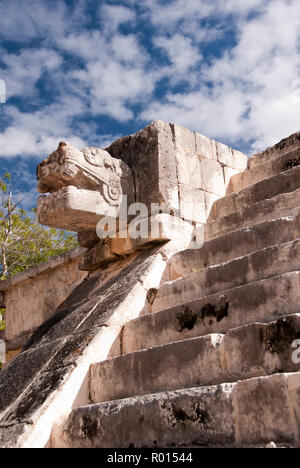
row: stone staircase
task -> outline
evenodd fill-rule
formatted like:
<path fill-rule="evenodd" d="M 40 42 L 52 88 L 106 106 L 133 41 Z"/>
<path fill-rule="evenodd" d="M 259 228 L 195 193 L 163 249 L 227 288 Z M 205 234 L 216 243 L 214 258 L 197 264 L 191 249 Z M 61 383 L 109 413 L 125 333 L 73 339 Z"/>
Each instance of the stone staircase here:
<path fill-rule="evenodd" d="M 123 327 L 120 348 L 120 356 L 91 365 L 89 381 L 91 405 L 74 408 L 64 426 L 60 428 L 60 436 L 53 439 L 53 446 L 74 447 L 220 447 L 265 446 L 272 441 L 279 446 L 300 446 L 300 364 L 293 357 L 295 341 L 300 339 L 300 166 L 300 133 L 287 140 L 251 158 L 247 171 L 232 177 L 227 195 L 214 204 L 205 231 L 205 242 L 202 248 L 182 251 L 172 257 L 168 265 L 169 280 L 152 293 L 151 313 L 132 320 Z"/>

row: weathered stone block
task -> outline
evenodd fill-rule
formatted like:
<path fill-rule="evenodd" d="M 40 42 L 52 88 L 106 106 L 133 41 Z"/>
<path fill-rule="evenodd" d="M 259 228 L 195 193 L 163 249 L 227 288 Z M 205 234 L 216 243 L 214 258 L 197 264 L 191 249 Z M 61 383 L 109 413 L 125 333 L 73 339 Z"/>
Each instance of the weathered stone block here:
<path fill-rule="evenodd" d="M 171 271 L 175 273 L 173 279 L 186 275 L 200 269 L 215 265 L 220 264 L 251 253 L 263 248 L 291 241 L 299 237 L 298 232 L 300 229 L 300 216 L 296 214 L 290 216 L 268 221 L 246 228 L 237 230 L 211 240 L 206 241 L 200 248 L 189 249 L 178 253 L 171 258 Z"/>
<path fill-rule="evenodd" d="M 193 153 L 186 151 L 182 149 L 176 149 L 176 156 L 178 175 L 178 180 L 180 184 L 186 185 L 194 189 L 199 189 L 203 188 L 203 183 L 201 175 L 201 162 L 199 158 Z"/>
<path fill-rule="evenodd" d="M 238 211 L 226 216 L 217 218 L 216 209 L 216 202 L 213 206 L 213 210 L 210 211 L 209 221 L 206 225 L 205 235 L 208 240 L 225 234 L 238 229 L 249 227 L 249 224 L 254 225 L 265 221 L 270 220 L 291 214 L 300 207 L 300 188 L 290 193 L 282 193 L 269 199 L 258 202 L 255 204 L 243 207 Z"/>
<path fill-rule="evenodd" d="M 280 372 L 300 371 L 300 364 L 293 363 L 292 358 L 292 342 L 300 337 L 300 315 L 293 316 L 285 317 L 277 321 L 267 325 L 259 324 L 255 324 L 229 331 L 226 335 L 224 341 L 224 349 L 226 364 L 226 368 L 231 380 L 238 380 Z"/>
<path fill-rule="evenodd" d="M 157 120 L 136 134 L 118 140 L 111 145 L 107 150 L 112 156 L 122 158 L 129 166 L 133 171 L 136 191 L 135 198 L 137 202 L 146 203 L 149 208 L 151 203 L 164 203 L 172 209 L 178 209 L 178 192 L 176 198 L 175 187 L 177 183 L 177 174 L 174 147 L 173 134 L 170 125 Z"/>
<path fill-rule="evenodd" d="M 188 150 L 195 154 L 196 150 L 196 146 L 195 133 L 186 128 L 183 127 L 176 124 L 170 124 L 171 127 L 173 131 L 174 137 L 175 146 L 176 148 L 180 148 Z"/>
<path fill-rule="evenodd" d="M 177 173 L 176 168 L 175 153 L 173 133 L 170 125 L 161 121 L 152 123 L 149 127 L 153 132 L 157 134 L 158 153 L 157 155 L 158 159 L 159 177 L 161 179 L 167 179 L 173 182 L 177 183 Z M 149 179 L 153 181 L 153 176 Z"/>
<path fill-rule="evenodd" d="M 81 189 L 71 186 L 62 189 L 47 196 L 41 196 L 38 198 L 37 209 L 38 218 L 40 223 L 47 226 L 71 230 L 76 232 L 90 230 L 94 231 L 98 222 L 105 216 L 109 216 L 113 218 L 117 217 L 119 212 L 119 208 L 107 204 L 99 192 Z"/>
<path fill-rule="evenodd" d="M 79 269 L 82 271 L 94 271 L 102 267 L 104 267 L 113 262 L 118 260 L 118 256 L 113 253 L 110 246 L 109 242 L 105 243 L 100 242 L 91 249 L 84 254 L 82 259 L 79 264 Z"/>
<path fill-rule="evenodd" d="M 0 291 L 5 294 L 5 299 L 7 312 L 6 317 L 6 337 L 10 350 L 24 346 L 28 339 L 38 326 L 55 313 L 56 308 L 65 300 L 78 283 L 82 281 L 86 274 L 78 270 L 78 263 L 85 249 L 77 248 L 69 252 L 54 258 L 46 262 L 19 274 L 5 281 L 1 282 L 0 287 Z"/>
<path fill-rule="evenodd" d="M 199 336 L 207 335 L 213 333 L 226 333 L 228 330 L 257 322 L 264 323 L 272 322 L 283 316 L 297 313 L 299 309 L 300 291 L 299 272 L 292 272 L 276 277 L 248 284 L 243 286 L 191 301 L 154 313 L 150 313 L 146 316 L 137 318 L 126 325 L 123 334 L 123 354 L 128 353 L 174 341 L 178 341 Z"/>
<path fill-rule="evenodd" d="M 287 153 L 296 149 L 296 148 L 300 149 L 300 132 L 298 132 L 282 140 L 274 146 L 270 147 L 263 151 L 257 154 L 252 156 L 249 160 L 249 167 L 252 168 L 265 162 L 273 159 L 279 156 Z"/>
<path fill-rule="evenodd" d="M 289 394 L 289 398 L 291 405 L 292 419 L 294 424 L 295 430 L 295 438 L 297 441 L 299 448 L 300 440 L 300 373 L 299 372 L 295 373 L 286 375 L 288 390 Z"/>
<path fill-rule="evenodd" d="M 175 216 L 171 216 L 165 213 L 161 213 L 151 217 L 142 219 L 139 221 L 137 229 L 139 232 L 144 233 L 144 236 L 140 235 L 136 238 L 132 238 L 132 233 L 128 232 L 126 238 L 119 238 L 110 239 L 110 244 L 111 252 L 121 256 L 130 254 L 138 250 L 142 250 L 153 245 L 172 240 L 179 242 L 184 246 L 188 245 L 192 237 L 193 227 L 190 223 L 186 222 Z"/>
<path fill-rule="evenodd" d="M 205 192 L 206 213 L 207 215 L 207 224 L 210 220 L 211 219 L 215 219 L 215 203 L 220 197 L 220 196 L 209 192 Z M 205 232 L 205 239 L 208 239 L 207 232 L 207 227 L 206 225 Z"/>
<path fill-rule="evenodd" d="M 293 444 L 295 441 L 294 431 L 288 398 L 288 393 L 286 381 L 286 376 L 277 374 L 270 377 L 257 378 L 237 383 L 237 389 L 238 432 L 240 437 L 240 444 L 243 446 L 252 446 L 266 444 L 271 441 L 275 441 L 280 444 Z"/>
<path fill-rule="evenodd" d="M 184 389 L 173 392 L 166 392 L 122 400 L 118 402 L 107 403 L 74 409 L 64 427 L 64 433 L 60 440 L 61 446 L 66 447 L 106 447 L 124 448 L 133 445 L 137 447 L 170 447 L 215 446 L 226 447 L 235 445 L 235 428 L 233 399 L 235 384 L 228 384 L 213 387 Z M 141 419 L 146 430 L 141 431 L 140 425 L 135 423 Z M 94 431 L 89 430 L 94 427 Z"/>
<path fill-rule="evenodd" d="M 199 223 L 206 223 L 206 214 L 205 195 L 204 191 L 200 190 L 196 190 L 189 187 L 181 184 L 179 187 L 180 199 L 180 213 L 182 218 L 189 221 L 195 221 Z"/>
<path fill-rule="evenodd" d="M 138 202 L 144 204 L 147 208 L 150 216 L 151 208 L 151 204 L 159 204 L 169 211 L 179 211 L 178 183 L 165 178 L 158 178 L 155 182 L 150 180 L 145 181 L 145 185 L 141 184 L 137 186 L 138 193 L 142 194 L 139 198 Z M 152 187 L 157 186 L 157 190 L 155 193 Z"/>
<path fill-rule="evenodd" d="M 78 233 L 78 242 L 80 246 L 86 248 L 90 248 L 94 246 L 99 240 L 96 230 L 93 230 L 89 231 L 83 231 Z"/>
<path fill-rule="evenodd" d="M 300 165 L 300 147 L 295 149 L 291 149 L 287 153 L 278 156 L 266 161 L 262 160 L 262 163 L 254 166 L 239 174 L 234 176 L 231 180 L 230 186 L 229 188 L 231 192 L 242 190 L 246 187 L 276 175 L 281 172 L 285 172 L 291 169 Z M 251 162 L 251 159 L 248 161 Z"/>
<path fill-rule="evenodd" d="M 160 203 L 162 203 L 168 210 L 176 212 L 179 208 L 179 203 L 178 184 L 176 184 L 169 180 L 165 179 L 159 179 L 159 188 L 161 195 Z M 149 202 L 154 203 L 149 198 Z"/>
<path fill-rule="evenodd" d="M 219 265 L 214 266 L 198 271 L 172 282 L 166 283 L 161 286 L 153 306 L 153 311 L 161 310 L 182 303 L 242 285 L 291 271 L 297 271 L 299 267 L 300 243 L 300 239 L 277 246 L 272 246 Z"/>
<path fill-rule="evenodd" d="M 287 172 L 279 174 L 268 179 L 263 180 L 254 185 L 249 186 L 239 192 L 232 193 L 217 201 L 215 205 L 215 211 L 216 217 L 223 217 L 257 203 L 281 194 L 296 191 L 300 186 L 300 167 L 296 167 Z"/>
<path fill-rule="evenodd" d="M 61 143 L 56 151 L 40 164 L 38 170 L 39 190 L 43 193 L 50 192 L 49 196 L 40 197 L 38 203 L 38 217 L 41 223 L 49 226 L 72 230 L 79 232 L 80 245 L 91 248 L 95 240 L 93 235 L 87 237 L 87 231 L 94 231 L 97 224 L 105 215 L 114 219 L 118 217 L 123 196 L 127 196 L 128 206 L 135 201 L 145 204 L 150 213 L 151 204 L 165 204 L 165 209 L 187 219 L 186 214 L 182 215 L 182 199 L 179 193 L 179 185 L 185 185 L 193 190 L 201 190 L 223 196 L 225 191 L 221 165 L 217 163 L 217 143 L 201 135 L 177 125 L 156 121 L 134 135 L 127 136 L 113 143 L 107 150 L 91 148 L 79 151 L 65 143 Z M 219 149 L 220 157 L 226 153 L 226 158 L 230 159 L 228 155 L 234 159 L 233 150 L 221 145 Z M 196 213 L 191 221 L 203 223 L 204 219 Z M 233 164 L 231 160 L 227 164 Z"/>
<path fill-rule="evenodd" d="M 203 157 L 200 162 L 201 172 L 201 186 L 203 191 L 213 193 L 219 196 L 224 196 L 226 192 L 225 185 L 223 169 L 221 165 L 216 161 L 210 160 Z"/>
<path fill-rule="evenodd" d="M 39 373 L 42 368 L 50 361 L 61 342 L 57 342 L 23 353 L 19 354 L 14 361 L 9 364 L 1 374 L 0 385 L 0 414 L 10 405 L 23 393 L 26 388 L 34 379 Z"/>
<path fill-rule="evenodd" d="M 242 173 L 238 170 L 227 166 L 224 166 L 223 171 L 224 169 L 225 186 L 227 190 L 230 189 L 231 185 L 231 182 L 235 175 L 240 174 Z"/>
<path fill-rule="evenodd" d="M 223 164 L 239 171 L 244 171 L 247 167 L 247 163 L 248 159 L 246 155 L 238 151 L 234 150 L 227 146 L 221 143 L 217 142 L 213 142 L 213 145 L 216 145 L 217 157 L 218 161 Z"/>
<path fill-rule="evenodd" d="M 96 403 L 125 398 L 131 396 L 147 394 L 162 391 L 206 385 L 222 382 L 224 377 L 222 365 L 222 335 L 214 335 L 168 344 L 136 353 L 125 355 L 91 366 L 91 377 L 90 384 L 92 401 Z"/>
<path fill-rule="evenodd" d="M 201 157 L 203 157 L 214 160 L 217 160 L 217 156 L 216 145 L 214 144 L 213 143 L 211 139 L 201 134 L 196 132 L 195 134 L 196 142 L 196 154 Z"/>

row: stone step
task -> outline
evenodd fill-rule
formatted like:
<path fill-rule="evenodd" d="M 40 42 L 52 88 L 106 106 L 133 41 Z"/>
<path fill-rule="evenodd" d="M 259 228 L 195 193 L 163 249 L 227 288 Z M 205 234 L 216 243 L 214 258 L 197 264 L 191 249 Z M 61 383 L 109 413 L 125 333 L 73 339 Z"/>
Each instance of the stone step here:
<path fill-rule="evenodd" d="M 133 353 L 124 355 L 92 365 L 90 371 L 90 398 L 93 403 L 97 403 L 168 390 L 226 382 L 222 361 L 223 357 L 222 346 L 224 335 L 220 334 L 213 334 L 200 337 L 174 342 Z"/>
<path fill-rule="evenodd" d="M 272 147 L 270 147 L 263 151 L 251 157 L 248 162 L 248 166 L 251 168 L 278 157 L 278 156 L 283 155 L 300 147 L 300 131 L 282 140 L 278 143 Z"/>
<path fill-rule="evenodd" d="M 300 188 L 300 167 L 296 167 L 284 172 L 276 175 L 268 179 L 263 180 L 244 189 L 238 192 L 232 193 L 224 197 L 217 200 L 212 207 L 209 217 L 209 221 L 223 217 L 259 202 L 273 197 L 282 193 L 290 193 Z"/>
<path fill-rule="evenodd" d="M 242 286 L 165 310 L 139 317 L 127 323 L 122 330 L 121 350 L 121 354 L 131 353 L 156 346 L 215 333 L 224 334 L 230 329 L 257 322 L 264 323 L 272 322 L 282 317 L 300 312 L 300 272 L 292 272 Z"/>
<path fill-rule="evenodd" d="M 300 165 L 300 145 L 298 148 L 292 149 L 286 153 L 275 158 L 264 162 L 235 175 L 231 177 L 227 190 L 228 194 L 242 190 L 247 187 L 268 178 L 272 177 L 281 172 L 285 172 L 291 169 Z"/>
<path fill-rule="evenodd" d="M 61 437 L 55 447 L 74 448 L 147 448 L 198 447 L 264 447 L 272 441 L 279 446 L 299 447 L 300 407 L 299 397 L 300 387 L 300 372 L 291 374 L 279 374 L 215 386 L 170 391 L 76 408 L 72 411 L 61 432 Z"/>
<path fill-rule="evenodd" d="M 298 189 L 293 192 L 281 194 L 271 198 L 246 207 L 229 215 L 222 217 L 217 220 L 209 222 L 205 225 L 204 237 L 206 241 L 219 237 L 233 231 L 251 226 L 270 220 L 284 216 L 289 216 L 294 214 L 300 206 L 300 189 Z"/>
<path fill-rule="evenodd" d="M 293 372 L 300 371 L 300 362 L 293 362 L 293 343 L 300 338 L 300 314 L 295 314 L 278 320 L 269 324 L 254 324 L 230 330 L 225 334 L 213 334 L 171 343 L 124 355 L 92 365 L 90 372 L 90 395 L 93 403 L 115 400 L 140 395 L 191 387 L 213 385 L 281 372 Z"/>
<path fill-rule="evenodd" d="M 150 310 L 155 312 L 189 302 L 194 300 L 239 286 L 285 273 L 299 270 L 300 262 L 300 240 L 299 238 L 294 241 L 266 248 L 228 262 L 218 265 L 206 268 L 185 276 L 174 281 L 164 283 L 159 289 Z"/>
<path fill-rule="evenodd" d="M 177 253 L 171 259 L 169 264 L 170 278 L 172 280 L 201 269 L 228 261 L 270 246 L 288 242 L 299 236 L 300 230 L 300 207 L 292 216 L 271 220 L 249 227 L 235 231 L 229 233 L 206 242 L 200 249 L 187 249 Z"/>

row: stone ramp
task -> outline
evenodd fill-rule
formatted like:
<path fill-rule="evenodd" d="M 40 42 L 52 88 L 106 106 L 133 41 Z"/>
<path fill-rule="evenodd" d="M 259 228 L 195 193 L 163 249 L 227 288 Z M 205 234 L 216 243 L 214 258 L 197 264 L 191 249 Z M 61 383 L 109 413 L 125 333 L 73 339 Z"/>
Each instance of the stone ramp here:
<path fill-rule="evenodd" d="M 300 258 L 299 218 L 300 198 L 300 169 L 293 159 L 298 157 L 299 137 L 295 135 L 250 160 L 248 170 L 232 179 L 239 190 L 228 194 L 215 202 L 204 230 L 206 242 L 201 248 L 179 252 L 168 262 L 170 280 L 151 292 L 151 299 L 146 314 L 127 323 L 122 329 L 119 354 L 108 360 L 93 364 L 90 369 L 90 392 L 93 405 L 74 408 L 67 421 L 53 432 L 53 446 L 80 447 L 188 447 L 196 446 L 225 447 L 265 446 L 271 441 L 284 446 L 300 446 L 300 362 L 294 350 L 300 339 L 299 280 Z"/>
<path fill-rule="evenodd" d="M 73 406 L 90 403 L 86 382 L 91 364 L 108 358 L 115 344 L 118 346 L 121 329 L 126 322 L 140 315 L 147 302 L 148 290 L 152 287 L 158 287 L 169 255 L 167 248 L 155 248 L 121 260 L 106 270 L 88 277 L 70 294 L 68 298 L 57 310 L 55 314 L 36 331 L 21 353 L 0 373 L 0 447 L 49 447 L 52 428 L 55 421 L 69 414 Z"/>

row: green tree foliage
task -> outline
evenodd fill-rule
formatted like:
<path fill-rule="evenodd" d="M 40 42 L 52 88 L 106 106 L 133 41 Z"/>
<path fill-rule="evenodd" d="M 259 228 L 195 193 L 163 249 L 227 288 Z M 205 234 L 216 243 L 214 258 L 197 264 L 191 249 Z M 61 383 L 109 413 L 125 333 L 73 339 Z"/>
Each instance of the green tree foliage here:
<path fill-rule="evenodd" d="M 0 204 L 0 280 L 4 280 L 8 277 L 16 274 L 56 256 L 66 252 L 77 246 L 77 239 L 74 234 L 66 231 L 42 227 L 37 221 L 34 210 L 27 212 L 15 200 L 10 174 L 6 173 L 0 180 L 0 195 L 1 199 Z"/>
<path fill-rule="evenodd" d="M 15 201 L 11 178 L 10 174 L 6 173 L 0 179 L 0 281 L 16 274 L 56 256 L 66 252 L 77 246 L 77 239 L 73 233 L 52 228 L 45 228 L 38 224 L 34 210 L 27 212 L 21 207 L 21 203 Z M 0 309 L 0 331 L 5 330 L 5 309 Z M 2 367 L 0 362 L 0 371 Z"/>
<path fill-rule="evenodd" d="M 6 173 L 0 179 L 0 281 L 23 271 L 56 256 L 66 252 L 77 246 L 77 239 L 73 233 L 56 229 L 43 227 L 37 221 L 34 209 L 27 213 L 21 206 L 21 202 L 15 202 L 15 198 L 10 174 Z M 5 309 L 0 309 L 0 331 L 5 330 Z M 2 366 L 0 362 L 0 371 Z"/>

